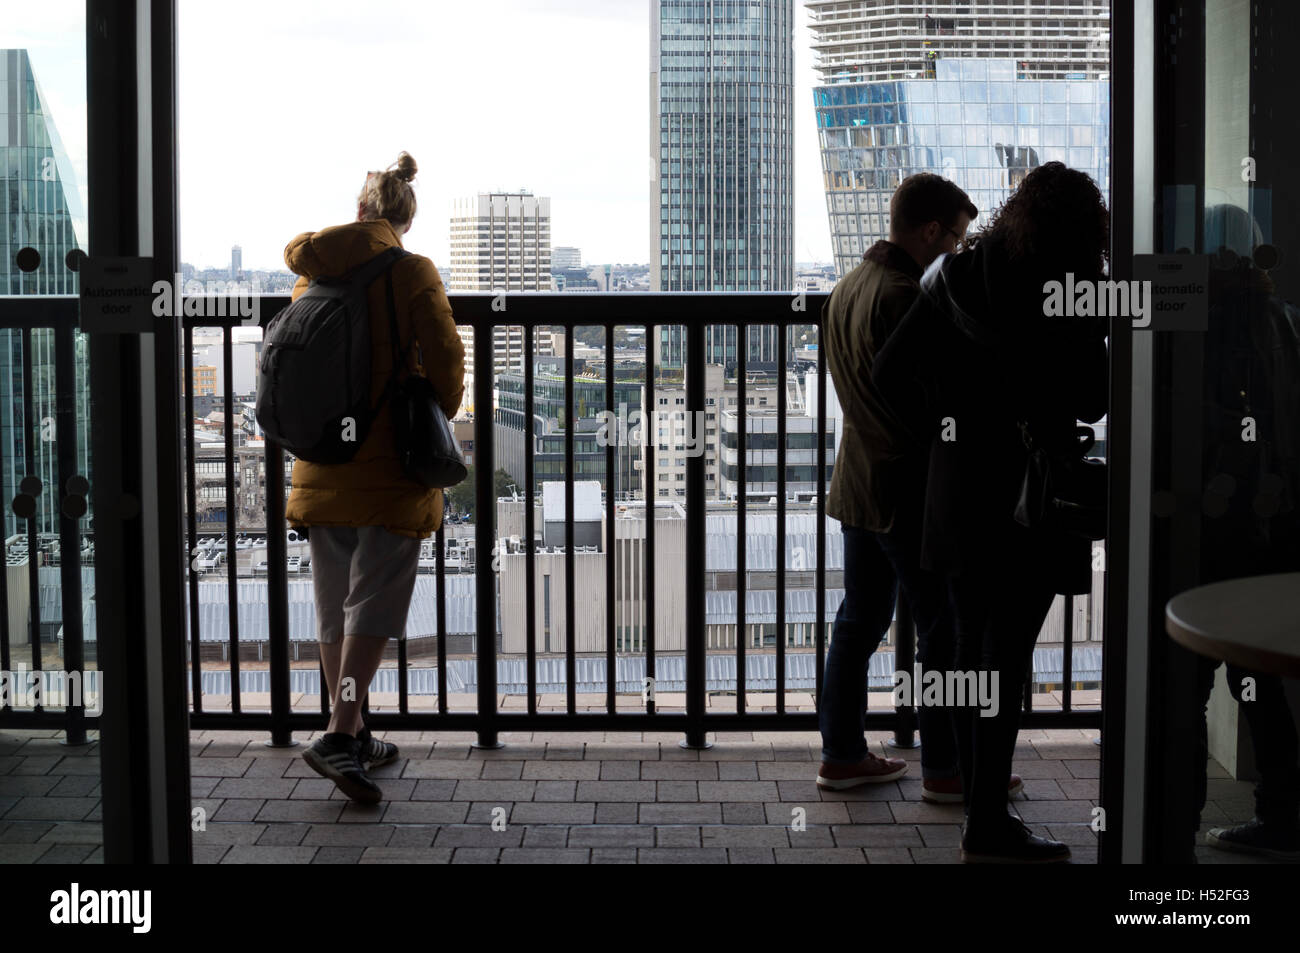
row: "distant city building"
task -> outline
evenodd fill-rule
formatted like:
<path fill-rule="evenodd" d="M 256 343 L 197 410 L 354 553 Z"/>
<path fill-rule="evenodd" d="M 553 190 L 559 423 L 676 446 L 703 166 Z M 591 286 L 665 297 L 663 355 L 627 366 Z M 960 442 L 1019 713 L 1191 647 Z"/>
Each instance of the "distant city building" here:
<path fill-rule="evenodd" d="M 242 248 L 238 245 L 233 245 L 231 252 L 230 280 L 238 280 L 242 275 Z"/>
<path fill-rule="evenodd" d="M 586 269 L 577 268 L 565 269 L 553 268 L 552 276 L 554 280 L 557 291 L 569 293 L 582 292 L 594 293 L 602 290 L 600 283 L 591 277 Z"/>
<path fill-rule="evenodd" d="M 525 460 L 531 455 L 536 482 L 565 478 L 566 430 L 564 362 L 558 358 L 538 359 L 534 369 L 534 416 L 531 422 L 525 420 L 525 393 L 522 366 L 498 377 L 498 404 L 494 414 L 494 458 L 497 466 L 507 471 L 521 488 L 525 483 Z M 575 479 L 595 480 L 604 487 L 606 475 L 606 449 L 599 436 L 604 420 L 599 416 L 605 409 L 605 371 L 588 371 L 585 362 L 575 357 L 574 402 L 574 427 Z M 644 366 L 620 364 L 615 368 L 615 414 L 623 407 L 625 422 L 632 411 L 640 411 L 643 401 Z M 640 469 L 641 447 L 624 442 L 615 447 L 615 493 L 624 498 L 642 492 Z"/>
<path fill-rule="evenodd" d="M 582 269 L 582 256 L 580 248 L 567 246 L 558 246 L 553 249 L 552 260 L 552 270 L 554 274 L 567 270 Z"/>
<path fill-rule="evenodd" d="M 78 292 L 77 276 L 65 263 L 69 251 L 85 246 L 86 223 L 72 167 L 26 49 L 0 49 L 0 182 L 5 196 L 0 215 L 0 293 L 12 295 L 66 295 Z M 91 478 L 88 361 L 85 335 L 75 335 L 74 381 L 55 382 L 55 333 L 38 329 L 30 332 L 32 414 L 25 414 L 23 336 L 20 330 L 0 330 L 0 496 L 3 500 L 5 537 L 28 530 L 28 521 L 15 516 L 10 505 L 24 476 L 37 477 L 44 489 L 37 498 L 36 527 L 38 534 L 59 532 L 57 443 L 55 438 L 56 382 L 74 395 L 78 431 L 68 437 L 77 441 L 77 473 Z M 33 271 L 18 268 L 19 251 L 32 248 L 40 257 Z M 35 455 L 29 467 L 26 454 L 29 437 Z"/>
<path fill-rule="evenodd" d="M 1030 7 L 1008 19 L 1006 4 L 995 2 L 941 2 L 926 4 L 924 16 L 870 0 L 808 2 L 816 68 L 823 84 L 813 89 L 836 273 L 847 274 L 875 241 L 889 235 L 889 199 L 902 179 L 918 171 L 942 174 L 964 189 L 982 213 L 972 228 L 977 229 L 1032 168 L 1053 160 L 1086 172 L 1109 194 L 1109 3 L 1090 0 L 1036 12 Z"/>
<path fill-rule="evenodd" d="M 481 193 L 474 197 L 458 200 L 454 203 L 450 232 L 450 276 L 447 282 L 447 289 L 454 292 L 494 291 L 548 291 L 551 284 L 550 199 L 521 191 Z"/>
<path fill-rule="evenodd" d="M 204 388 L 211 387 L 211 396 L 225 397 L 225 363 L 224 348 L 218 334 L 211 337 L 196 333 L 192 351 L 193 357 L 195 394 L 209 393 Z M 233 341 L 231 347 L 233 396 L 241 396 L 256 393 L 258 364 L 260 359 L 261 343 L 254 341 Z"/>
<path fill-rule="evenodd" d="M 733 325 L 706 325 L 705 330 L 705 363 L 723 365 L 728 376 L 735 376 L 738 367 L 737 327 Z M 756 325 L 748 327 L 746 337 L 748 344 L 746 359 L 748 370 L 773 370 L 777 367 L 778 331 L 776 325 Z M 686 358 L 686 327 L 681 325 L 660 325 L 658 329 L 660 348 L 656 360 L 661 368 L 672 370 L 684 368 Z M 787 332 L 786 353 L 787 361 L 791 352 L 791 343 Z"/>
<path fill-rule="evenodd" d="M 196 364 L 193 368 L 193 393 L 197 396 L 218 396 L 217 391 L 218 384 L 217 380 L 218 368 L 211 365 L 200 365 Z"/>
<path fill-rule="evenodd" d="M 523 191 L 482 193 L 454 202 L 451 221 L 448 290 L 452 292 L 551 291 L 550 199 Z M 519 327 L 496 327 L 494 331 L 494 365 L 497 375 L 513 368 L 522 371 L 523 329 Z M 457 328 L 465 345 L 466 379 L 462 410 L 474 410 L 474 330 L 464 326 Z M 551 354 L 549 334 L 539 333 L 537 355 Z"/>

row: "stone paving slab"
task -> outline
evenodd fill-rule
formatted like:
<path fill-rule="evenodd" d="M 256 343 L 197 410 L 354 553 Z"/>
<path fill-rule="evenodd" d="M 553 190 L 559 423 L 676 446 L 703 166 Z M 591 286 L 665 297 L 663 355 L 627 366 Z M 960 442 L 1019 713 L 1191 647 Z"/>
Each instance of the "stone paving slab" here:
<path fill-rule="evenodd" d="M 400 760 L 372 773 L 386 795 L 378 806 L 354 804 L 300 760 L 303 748 L 267 748 L 263 732 L 202 730 L 191 737 L 191 806 L 203 809 L 206 829 L 193 833 L 195 863 L 673 863 L 953 863 L 958 861 L 961 807 L 923 802 L 917 750 L 888 748 L 891 732 L 867 732 L 872 752 L 906 759 L 912 771 L 899 781 L 836 792 L 815 785 L 821 742 L 816 732 L 716 732 L 708 735 L 712 748 L 683 749 L 675 732 L 505 732 L 501 749 L 475 749 L 473 732 L 380 732 L 401 748 Z M 60 745 L 58 731 L 0 731 L 0 863 L 103 863 L 98 742 L 73 749 Z M 1010 806 L 1037 831 L 1070 844 L 1075 863 L 1095 863 L 1098 838 L 1089 826 L 1099 793 L 1099 752 L 1088 729 L 1033 729 L 1020 732 L 1013 768 L 1025 780 L 1025 791 Z M 1248 819 L 1253 813 L 1253 784 L 1229 779 L 1221 766 L 1211 761 L 1203 830 Z M 1207 863 L 1252 863 L 1255 859 L 1200 846 L 1197 855 Z M 603 696 L 592 696 L 591 710 L 603 710 Z M 758 711 L 771 697 L 751 696 Z"/>

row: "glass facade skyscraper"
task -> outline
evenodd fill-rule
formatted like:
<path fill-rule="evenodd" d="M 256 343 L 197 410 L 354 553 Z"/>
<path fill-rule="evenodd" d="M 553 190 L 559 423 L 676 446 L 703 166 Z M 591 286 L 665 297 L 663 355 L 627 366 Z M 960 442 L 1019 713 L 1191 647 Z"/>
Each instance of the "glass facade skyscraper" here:
<path fill-rule="evenodd" d="M 976 231 L 1032 167 L 1056 160 L 1092 175 L 1105 195 L 1109 195 L 1109 3 L 1105 0 L 1080 0 L 1060 9 L 1024 9 L 1011 18 L 1005 3 L 936 1 L 923 9 L 872 0 L 809 0 L 808 6 L 817 70 L 824 83 L 813 90 L 836 273 L 846 275 L 874 242 L 889 235 L 889 197 L 906 176 L 931 171 L 949 178 L 966 191 L 982 213 L 971 226 Z"/>
<path fill-rule="evenodd" d="M 793 0 L 653 0 L 651 7 L 651 289 L 655 291 L 787 291 L 793 284 Z M 736 328 L 710 328 L 707 361 L 720 363 L 735 359 Z M 750 328 L 747 357 L 756 362 L 776 360 L 774 328 Z M 683 345 L 681 328 L 661 327 L 661 361 L 680 366 Z"/>
<path fill-rule="evenodd" d="M 814 90 L 834 255 L 838 274 L 850 272 L 873 242 L 888 235 L 890 197 L 903 178 L 917 172 L 940 173 L 964 189 L 982 212 L 974 227 L 1010 194 L 1031 168 L 1054 160 L 1090 174 L 1105 194 L 1109 191 L 1109 82 L 1101 79 L 1040 80 L 1018 79 L 1014 60 L 960 59 L 937 61 L 935 78 L 818 87 Z"/>
<path fill-rule="evenodd" d="M 66 295 L 78 292 L 77 277 L 64 263 L 68 252 L 83 245 L 86 224 L 69 159 L 58 134 L 25 49 L 0 50 L 0 158 L 2 162 L 4 207 L 0 211 L 0 243 L 4 248 L 0 267 L 0 293 L 15 295 Z M 5 537 L 26 529 L 28 521 L 14 517 L 10 504 L 23 477 L 30 474 L 40 479 L 44 490 L 38 498 L 37 529 L 41 534 L 58 532 L 57 477 L 54 332 L 47 330 L 31 331 L 31 386 L 34 406 L 29 420 L 24 412 L 23 332 L 0 329 L 0 490 L 3 494 Z M 84 335 L 76 334 L 75 387 L 77 418 L 78 472 L 89 477 L 89 422 L 87 360 Z M 39 265 L 31 272 L 18 268 L 19 251 L 29 248 L 39 253 Z M 31 429 L 34 451 L 33 467 L 28 468 L 26 456 L 27 428 Z"/>

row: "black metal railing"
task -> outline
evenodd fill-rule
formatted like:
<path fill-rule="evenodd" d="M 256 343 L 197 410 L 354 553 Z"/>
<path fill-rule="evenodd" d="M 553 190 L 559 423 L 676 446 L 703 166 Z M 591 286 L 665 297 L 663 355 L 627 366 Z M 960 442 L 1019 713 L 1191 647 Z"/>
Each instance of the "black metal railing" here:
<path fill-rule="evenodd" d="M 737 494 L 736 711 L 708 712 L 706 687 L 704 455 L 692 455 L 686 460 L 685 703 L 683 711 L 661 711 L 653 694 L 656 675 L 655 528 L 657 434 L 651 438 L 643 465 L 645 509 L 643 579 L 645 686 L 641 711 L 619 710 L 616 694 L 616 497 L 608 490 L 614 469 L 614 443 L 605 446 L 605 661 L 604 710 L 579 710 L 577 702 L 576 599 L 574 361 L 573 334 L 576 328 L 604 327 L 605 410 L 614 414 L 614 332 L 617 327 L 641 326 L 645 335 L 645 408 L 654 408 L 659 327 L 684 327 L 686 342 L 685 380 L 687 412 L 704 412 L 705 325 L 736 326 L 738 413 L 745 417 L 748 381 L 746 337 L 751 326 L 775 326 L 778 353 L 785 354 L 791 325 L 817 325 L 824 295 L 743 294 L 626 294 L 568 295 L 509 293 L 452 296 L 457 322 L 474 330 L 476 618 L 474 648 L 477 711 L 449 711 L 447 701 L 445 527 L 437 533 L 437 711 L 412 711 L 408 700 L 408 648 L 398 641 L 398 711 L 372 713 L 367 720 L 377 728 L 474 730 L 481 745 L 495 745 L 502 730 L 681 730 L 688 745 L 702 746 L 708 731 L 816 729 L 816 713 L 787 711 L 786 536 L 787 360 L 777 360 L 776 627 L 776 712 L 746 711 L 746 494 Z M 497 545 L 494 449 L 494 329 L 500 326 L 523 328 L 524 419 L 530 427 L 535 414 L 535 330 L 547 326 L 565 330 L 564 537 L 564 710 L 538 710 L 537 653 L 535 478 L 532 453 L 524 453 L 524 643 L 528 698 L 524 712 L 501 710 L 497 692 L 497 590 L 490 555 Z M 194 727 L 267 727 L 283 743 L 294 730 L 316 729 L 329 706 L 322 691 L 321 714 L 290 711 L 287 614 L 284 608 L 287 572 L 282 554 L 269 553 L 271 640 L 279 649 L 271 654 L 272 711 L 247 713 L 239 703 L 238 670 L 232 671 L 230 711 L 206 712 L 196 688 Z M 819 347 L 817 366 L 817 493 L 815 694 L 820 694 L 826 643 L 826 361 Z M 1072 649 L 1071 600 L 1066 602 L 1064 711 L 1034 711 L 1029 697 L 1024 725 L 1095 726 L 1100 712 L 1075 710 L 1071 704 L 1070 655 Z M 284 541 L 283 486 L 269 477 L 282 471 L 277 449 L 267 445 L 267 540 Z M 913 709 L 867 714 L 868 727 L 895 730 L 898 744 L 911 745 L 916 725 Z M 905 603 L 900 603 L 895 640 L 896 666 L 910 670 L 914 656 L 914 633 Z M 193 327 L 221 327 L 227 354 L 232 330 L 242 319 L 186 318 L 187 343 Z M 740 487 L 747 461 L 746 426 L 737 431 Z M 263 322 L 288 300 L 279 297 L 261 299 Z M 234 506 L 227 506 L 227 541 L 235 539 Z M 237 628 L 230 626 L 229 656 L 238 657 Z M 191 572 L 191 618 L 195 621 L 196 583 Z M 224 413 L 231 422 L 234 409 L 228 386 Z M 234 598 L 236 565 L 231 562 L 229 588 Z"/>
<path fill-rule="evenodd" d="M 0 727 L 63 729 L 67 744 L 86 744 L 86 730 L 97 727 L 98 715 L 86 713 L 84 693 L 96 677 L 86 671 L 81 548 L 89 491 L 88 474 L 79 472 L 77 395 L 77 313 L 75 297 L 0 297 L 0 336 L 19 336 L 19 362 L 3 377 L 5 387 L 21 376 L 22 396 L 4 392 L 5 413 L 22 431 L 21 461 L 10 460 L 9 439 L 0 440 L 0 473 L 8 473 L 18 463 L 23 474 L 4 488 L 15 494 L 5 501 L 7 527 L 11 515 L 19 526 L 26 524 L 26 597 L 9 591 L 8 581 L 11 555 L 18 566 L 22 561 L 9 551 L 8 538 L 0 542 L 0 668 L 8 677 L 9 696 L 0 703 Z M 79 696 L 58 710 L 39 703 L 29 707 L 13 705 L 15 693 L 27 690 L 14 667 L 21 666 L 44 686 L 58 684 L 47 679 L 43 654 L 41 564 L 44 558 L 40 527 L 43 501 L 47 515 L 56 514 L 62 644 L 61 672 L 78 680 Z M 15 638 L 11 618 L 14 600 L 26 601 L 26 638 Z M 34 359 L 34 335 L 53 340 L 53 365 Z M 55 486 L 41 479 L 40 472 L 51 470 L 49 458 L 42 462 L 41 446 L 53 442 Z M 37 406 L 37 379 L 40 378 L 42 408 L 54 407 L 54 428 L 51 432 Z M 13 361 L 12 340 L 6 340 L 2 360 Z"/>
<path fill-rule="evenodd" d="M 680 730 L 689 746 L 702 747 L 710 730 L 817 730 L 815 711 L 788 711 L 787 602 L 787 359 L 775 361 L 776 397 L 775 712 L 748 711 L 747 637 L 746 479 L 750 328 L 774 327 L 778 354 L 785 355 L 791 326 L 819 324 L 824 294 L 558 294 L 452 295 L 456 320 L 474 334 L 475 611 L 472 655 L 478 705 L 472 712 L 448 709 L 446 526 L 436 533 L 437 710 L 412 708 L 409 645 L 397 643 L 397 711 L 372 711 L 366 720 L 376 729 L 471 730 L 483 746 L 496 746 L 502 730 Z M 682 327 L 687 345 L 684 366 L 687 413 L 699 413 L 700 440 L 707 446 L 705 387 L 705 327 L 711 325 L 736 327 L 737 426 L 735 711 L 709 711 L 707 682 L 705 453 L 690 455 L 685 463 L 685 706 L 665 711 L 656 703 L 656 483 L 657 433 L 645 445 L 642 474 L 645 512 L 643 573 L 644 699 L 636 711 L 617 704 L 616 523 L 613 441 L 605 445 L 604 710 L 579 710 L 577 697 L 575 495 L 574 330 L 604 328 L 605 410 L 615 414 L 615 329 L 628 326 L 645 328 L 644 408 L 654 409 L 659 327 Z M 524 433 L 530 435 L 536 404 L 534 382 L 535 330 L 563 327 L 565 335 L 564 639 L 564 710 L 538 710 L 536 476 L 532 453 L 524 453 L 524 633 L 527 703 L 523 710 L 502 709 L 497 690 L 497 581 L 492 558 L 498 539 L 494 470 L 494 329 L 500 326 L 523 328 Z M 293 731 L 319 730 L 330 708 L 321 675 L 320 711 L 296 710 L 291 703 L 292 666 L 283 451 L 265 443 L 265 525 L 245 528 L 265 532 L 269 710 L 247 710 L 242 697 L 240 665 L 239 562 L 240 502 L 235 492 L 236 408 L 233 386 L 234 329 L 249 323 L 234 300 L 208 298 L 183 324 L 186 483 L 188 549 L 193 559 L 201 544 L 197 500 L 193 335 L 198 327 L 219 330 L 222 341 L 224 486 L 229 711 L 205 707 L 198 570 L 186 566 L 193 728 L 266 729 L 273 744 L 291 744 Z M 826 357 L 819 346 L 816 364 L 816 521 L 814 697 L 820 696 L 827 638 L 825 493 L 827 484 Z M 1023 726 L 1098 727 L 1101 711 L 1072 705 L 1073 598 L 1066 598 L 1063 638 L 1063 710 L 1035 710 L 1028 690 Z M 911 708 L 867 713 L 867 728 L 893 731 L 898 745 L 914 744 L 915 714 Z M 60 342 L 74 333 L 76 299 L 49 299 L 22 312 L 64 329 Z M 83 729 L 76 713 L 22 712 L 3 708 L 0 723 Z M 900 600 L 895 630 L 895 667 L 910 672 L 914 656 L 914 632 L 905 602 Z M 63 414 L 76 413 L 59 374 L 60 433 L 75 432 L 75 419 L 65 428 Z M 290 299 L 269 296 L 258 299 L 261 325 Z M 69 665 L 81 648 L 80 613 L 75 630 L 65 627 Z M 80 607 L 80 579 L 65 569 L 65 599 Z M 65 518 L 62 532 L 76 534 L 76 520 Z M 720 413 L 716 430 L 719 457 L 722 443 Z M 3 640 L 7 668 L 9 639 Z"/>

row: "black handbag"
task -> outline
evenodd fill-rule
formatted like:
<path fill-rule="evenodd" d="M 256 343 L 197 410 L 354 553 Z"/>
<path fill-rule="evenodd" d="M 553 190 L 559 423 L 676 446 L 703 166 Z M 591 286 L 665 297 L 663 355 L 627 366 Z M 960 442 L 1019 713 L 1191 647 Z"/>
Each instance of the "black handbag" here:
<path fill-rule="evenodd" d="M 445 489 L 463 481 L 467 475 L 467 468 L 449 422 L 438 401 L 437 394 L 431 382 L 421 375 L 409 374 L 400 379 L 400 370 L 406 366 L 406 358 L 415 342 L 414 336 L 404 349 L 399 348 L 400 336 L 396 318 L 393 282 L 390 271 L 387 281 L 387 297 L 393 353 L 393 374 L 389 384 L 395 447 L 399 461 L 406 476 L 423 487 Z"/>
<path fill-rule="evenodd" d="M 1028 454 L 1024 476 L 1014 514 L 1015 520 L 1023 526 L 1038 531 L 1094 540 L 1104 539 L 1106 532 L 1107 498 L 1107 465 L 1103 462 L 1085 457 L 1095 443 L 1095 433 L 1089 426 L 1076 427 L 1074 444 L 1067 452 L 1052 452 L 1034 441 L 1026 422 L 1020 421 L 1020 429 Z"/>

